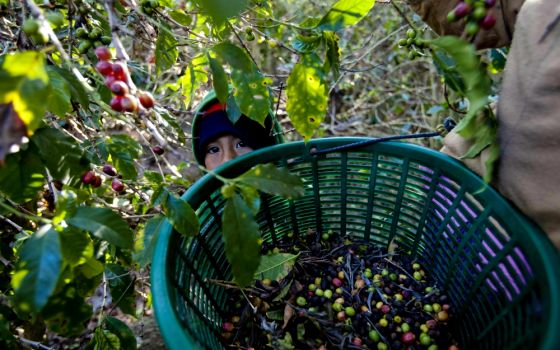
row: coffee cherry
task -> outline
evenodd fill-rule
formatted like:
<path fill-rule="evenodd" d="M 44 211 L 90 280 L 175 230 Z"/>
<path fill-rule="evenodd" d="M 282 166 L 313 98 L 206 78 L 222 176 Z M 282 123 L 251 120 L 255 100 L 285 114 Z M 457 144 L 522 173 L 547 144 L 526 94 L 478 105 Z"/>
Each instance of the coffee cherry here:
<path fill-rule="evenodd" d="M 478 32 L 480 28 L 478 24 L 473 22 L 470 22 L 466 25 L 465 30 L 468 35 L 474 35 Z"/>
<path fill-rule="evenodd" d="M 102 36 L 101 39 L 101 41 L 103 45 L 107 45 L 111 44 L 112 40 L 113 39 L 109 36 Z"/>
<path fill-rule="evenodd" d="M 88 171 L 82 175 L 82 182 L 87 185 L 92 183 L 95 179 L 96 176 L 95 175 L 92 171 Z"/>
<path fill-rule="evenodd" d="M 472 15 L 474 19 L 479 20 L 485 17 L 486 15 L 486 9 L 483 7 L 476 7 Z"/>
<path fill-rule="evenodd" d="M 111 186 L 114 191 L 117 192 L 122 192 L 124 189 L 124 184 L 120 181 L 117 179 L 113 179 L 112 182 Z"/>
<path fill-rule="evenodd" d="M 92 45 L 90 41 L 86 40 L 85 40 L 81 42 L 80 43 L 77 48 L 77 49 L 80 54 L 84 54 L 88 51 L 91 46 Z"/>
<path fill-rule="evenodd" d="M 308 303 L 307 302 L 305 298 L 301 296 L 299 296 L 296 300 L 296 302 L 298 305 L 303 307 L 304 306 Z"/>
<path fill-rule="evenodd" d="M 107 47 L 103 46 L 97 46 L 95 50 L 95 54 L 99 60 L 106 61 L 111 59 L 112 57 L 110 50 Z"/>
<path fill-rule="evenodd" d="M 496 0 L 485 0 L 484 3 L 485 3 L 485 7 L 490 8 L 494 6 L 495 6 L 496 2 Z"/>
<path fill-rule="evenodd" d="M 117 174 L 116 170 L 111 166 L 111 165 L 108 164 L 104 165 L 102 171 L 106 174 L 110 176 L 116 176 Z"/>
<path fill-rule="evenodd" d="M 360 347 L 363 345 L 363 342 L 361 338 L 357 337 L 355 337 L 354 339 L 353 337 L 352 343 L 357 346 Z"/>
<path fill-rule="evenodd" d="M 95 176 L 95 178 L 94 180 L 91 184 L 93 188 L 96 188 L 100 186 L 102 182 L 102 180 L 100 176 Z"/>
<path fill-rule="evenodd" d="M 112 64 L 112 66 L 113 74 L 117 80 L 126 81 L 127 79 L 127 69 L 125 64 L 121 62 L 116 62 Z"/>
<path fill-rule="evenodd" d="M 460 2 L 455 8 L 453 11 L 454 12 L 457 19 L 463 18 L 471 12 L 471 6 L 468 4 L 464 2 Z"/>
<path fill-rule="evenodd" d="M 380 340 L 380 336 L 378 332 L 375 330 L 370 330 L 368 334 L 369 339 L 373 341 L 374 342 L 378 342 Z"/>
<path fill-rule="evenodd" d="M 123 97 L 121 96 L 115 96 L 111 99 L 110 104 L 111 107 L 114 111 L 121 112 L 124 110 L 122 104 Z"/>
<path fill-rule="evenodd" d="M 409 332 L 406 332 L 401 335 L 401 339 L 402 343 L 407 344 L 412 344 L 414 343 L 416 338 L 413 332 L 407 331 Z"/>
<path fill-rule="evenodd" d="M 127 94 L 128 94 L 129 90 L 128 85 L 122 81 L 121 81 L 118 80 L 113 83 L 112 84 L 110 88 L 113 93 L 118 96 L 123 96 Z"/>
<path fill-rule="evenodd" d="M 457 18 L 455 11 L 450 11 L 447 15 L 447 21 L 450 22 L 454 22 L 458 19 Z"/>
<path fill-rule="evenodd" d="M 85 28 L 81 27 L 79 28 L 77 28 L 75 33 L 77 38 L 84 39 L 86 39 L 88 36 L 88 32 Z"/>
<path fill-rule="evenodd" d="M 339 321 L 343 321 L 346 320 L 346 315 L 345 311 L 339 311 L 336 316 Z"/>
<path fill-rule="evenodd" d="M 96 65 L 96 69 L 98 72 L 104 76 L 108 76 L 108 75 L 112 74 L 112 64 L 108 61 L 99 61 Z"/>
<path fill-rule="evenodd" d="M 132 112 L 136 111 L 138 107 L 138 103 L 136 97 L 132 95 L 128 94 L 124 94 L 126 95 L 122 96 L 121 103 L 122 110 L 126 112 Z"/>
<path fill-rule="evenodd" d="M 449 316 L 447 311 L 441 311 L 437 313 L 437 317 L 439 321 L 443 321 L 444 322 L 448 320 Z"/>
<path fill-rule="evenodd" d="M 339 278 L 336 277 L 332 279 L 332 284 L 336 287 L 341 287 L 343 283 Z"/>
<path fill-rule="evenodd" d="M 482 20 L 480 23 L 480 25 L 483 29 L 488 30 L 495 26 L 496 21 L 496 18 L 491 14 L 487 14 Z"/>
<path fill-rule="evenodd" d="M 98 27 L 94 28 L 88 34 L 88 38 L 93 41 L 100 37 L 102 34 L 102 29 Z"/>
<path fill-rule="evenodd" d="M 415 38 L 416 36 L 416 32 L 415 30 L 411 28 L 412 29 L 408 29 L 406 33 L 408 38 Z"/>
<path fill-rule="evenodd" d="M 159 146 L 154 146 L 152 149 L 153 152 L 158 155 L 162 155 L 165 152 L 163 148 Z"/>
<path fill-rule="evenodd" d="M 22 29 L 27 35 L 31 35 L 37 33 L 39 29 L 39 25 L 38 21 L 32 18 L 25 20 L 25 22 L 23 24 Z"/>
<path fill-rule="evenodd" d="M 152 95 L 148 92 L 144 91 L 140 91 L 138 94 L 138 98 L 142 106 L 147 109 L 151 108 L 155 105 L 155 101 Z"/>
<path fill-rule="evenodd" d="M 354 308 L 352 307 L 346 307 L 345 310 L 346 315 L 350 317 L 351 317 L 355 316 L 356 312 Z"/>
<path fill-rule="evenodd" d="M 229 322 L 224 322 L 222 325 L 222 329 L 227 332 L 232 332 L 234 330 L 234 326 L 233 323 Z"/>

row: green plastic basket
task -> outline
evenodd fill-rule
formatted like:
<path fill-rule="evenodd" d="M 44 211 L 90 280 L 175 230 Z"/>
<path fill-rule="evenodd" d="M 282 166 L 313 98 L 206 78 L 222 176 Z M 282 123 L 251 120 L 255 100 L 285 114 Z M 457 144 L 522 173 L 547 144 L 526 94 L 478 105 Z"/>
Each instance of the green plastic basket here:
<path fill-rule="evenodd" d="M 457 161 L 436 151 L 409 144 L 396 142 L 379 143 L 354 150 L 312 155 L 314 151 L 366 140 L 359 138 L 331 138 L 278 145 L 249 153 L 217 169 L 218 174 L 234 178 L 257 164 L 271 162 L 285 167 L 302 178 L 305 185 L 305 196 L 295 201 L 272 196 L 263 196 L 261 210 L 257 218 L 264 239 L 272 243 L 288 233 L 303 234 L 309 229 L 332 232 L 367 240 L 385 247 L 395 238 L 399 245 L 416 256 L 441 288 L 447 291 L 456 316 L 455 333 L 461 349 L 560 349 L 560 256 L 547 237 L 495 191 Z M 225 202 L 220 193 L 221 182 L 210 176 L 205 176 L 194 184 L 183 196 L 196 210 L 201 222 L 201 233 L 193 238 L 185 237 L 173 231 L 168 223 L 160 231 L 154 251 L 151 276 L 154 310 L 163 338 L 170 349 L 225 348 L 219 339 L 223 317 L 229 306 L 227 302 L 228 291 L 221 287 L 205 283 L 205 279 L 231 280 L 232 276 L 230 266 L 225 256 L 220 227 L 220 216 Z"/>

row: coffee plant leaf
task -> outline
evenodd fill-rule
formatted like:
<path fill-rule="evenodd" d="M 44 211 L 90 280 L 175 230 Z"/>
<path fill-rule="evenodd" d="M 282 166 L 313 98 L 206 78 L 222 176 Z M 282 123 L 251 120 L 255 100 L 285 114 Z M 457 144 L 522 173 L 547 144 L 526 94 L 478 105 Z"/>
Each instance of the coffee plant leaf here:
<path fill-rule="evenodd" d="M 62 182 L 71 186 L 78 186 L 81 180 L 81 176 L 85 171 L 89 169 L 89 161 L 79 144 L 73 139 L 54 128 L 45 127 L 37 130 L 30 141 L 35 145 L 44 164 L 48 169 L 53 179 L 62 181 Z"/>
<path fill-rule="evenodd" d="M 105 321 L 105 328 L 118 337 L 120 342 L 120 348 L 123 350 L 137 350 L 137 345 L 136 338 L 134 334 L 130 328 L 122 321 L 116 318 L 111 316 L 107 316 L 104 321 Z"/>
<path fill-rule="evenodd" d="M 292 269 L 295 263 L 298 256 L 293 254 L 285 253 L 279 253 L 277 254 L 267 255 L 263 255 L 259 266 L 255 274 L 255 279 L 269 279 L 279 281 L 288 275 L 288 274 Z"/>
<path fill-rule="evenodd" d="M 241 192 L 242 196 L 246 203 L 253 213 L 255 215 L 259 212 L 261 201 L 260 195 L 257 189 L 251 186 L 246 186 L 240 185 L 242 186 L 238 186 Z"/>
<path fill-rule="evenodd" d="M 255 166 L 247 172 L 235 179 L 236 182 L 244 184 L 266 193 L 274 195 L 279 195 L 288 198 L 297 198 L 303 196 L 304 192 L 303 181 L 297 176 L 290 174 L 286 168 L 279 168 L 273 164 L 269 163 Z"/>
<path fill-rule="evenodd" d="M 260 263 L 260 243 L 261 237 L 258 225 L 254 219 L 253 214 L 251 210 L 239 194 L 235 193 L 232 197 L 227 199 L 222 217 L 222 224 L 224 245 L 227 258 L 231 265 L 233 276 L 235 281 L 240 287 L 244 287 L 250 284 Z"/>
<path fill-rule="evenodd" d="M 74 278 L 73 282 L 65 284 L 59 291 L 52 295 L 42 312 L 44 318 L 49 330 L 68 337 L 72 336 L 76 336 L 82 333 L 86 327 L 88 321 L 92 315 L 92 308 L 90 304 L 86 303 L 84 296 L 80 293 L 76 284 L 78 278 Z"/>
<path fill-rule="evenodd" d="M 184 96 L 184 104 L 186 108 L 189 108 L 196 91 L 204 84 L 208 81 L 207 63 L 207 59 L 206 55 L 201 53 L 201 54 L 195 56 L 188 64 L 183 75 L 178 80 L 178 82 L 181 86 L 182 95 Z"/>
<path fill-rule="evenodd" d="M 133 233 L 128 224 L 122 217 L 110 209 L 106 208 L 92 207 L 82 207 L 77 208 L 75 215 L 65 220 L 68 224 L 80 229 L 87 231 L 99 238 L 118 247 L 129 249 L 133 248 Z"/>
<path fill-rule="evenodd" d="M 340 0 L 333 4 L 325 16 L 320 21 L 317 28 L 321 30 L 335 31 L 355 25 L 365 17 L 373 7 L 375 3 L 375 0 Z"/>
<path fill-rule="evenodd" d="M 323 35 L 327 48 L 326 55 L 324 71 L 326 72 L 331 71 L 335 80 L 340 76 L 340 63 L 341 51 L 339 46 L 339 42 L 340 38 L 336 33 L 330 32 L 324 32 Z"/>
<path fill-rule="evenodd" d="M 105 274 L 108 285 L 110 288 L 111 295 L 114 304 L 118 306 L 123 312 L 131 315 L 135 315 L 135 308 L 134 287 L 135 279 L 132 278 L 130 272 L 122 266 L 117 264 L 105 264 Z"/>
<path fill-rule="evenodd" d="M 70 87 L 67 81 L 55 70 L 47 66 L 47 72 L 49 79 L 49 83 L 51 87 L 49 96 L 47 100 L 47 109 L 51 112 L 57 115 L 62 118 L 65 118 L 66 114 L 72 110 L 72 107 L 70 103 L 71 97 Z"/>
<path fill-rule="evenodd" d="M 166 109 L 161 108 L 154 108 L 154 115 L 156 116 L 159 126 L 171 126 L 172 131 L 167 128 L 165 129 L 170 131 L 170 135 L 174 131 L 178 141 L 178 142 L 182 144 L 186 143 L 185 130 L 179 124 L 176 117 L 172 116 Z"/>
<path fill-rule="evenodd" d="M 118 135 L 113 135 L 106 139 L 106 146 L 111 158 L 113 164 L 119 174 L 125 179 L 130 179 L 132 180 L 137 178 L 138 174 L 135 164 L 135 160 L 142 154 L 142 148 L 138 142 L 128 135 L 120 134 Z"/>
<path fill-rule="evenodd" d="M 208 60 L 211 72 L 212 72 L 212 82 L 217 99 L 219 100 L 221 104 L 225 104 L 227 101 L 229 92 L 228 91 L 228 81 L 227 76 L 221 64 L 217 60 L 213 58 L 208 55 Z"/>
<path fill-rule="evenodd" d="M 120 340 L 117 335 L 114 334 L 107 330 L 103 330 L 101 327 L 95 329 L 94 335 L 90 343 L 86 346 L 85 350 L 120 350 L 121 348 Z"/>
<path fill-rule="evenodd" d="M 77 208 L 78 204 L 78 196 L 73 190 L 64 189 L 58 193 L 58 199 L 56 203 L 55 211 L 55 215 L 53 219 L 53 224 L 58 224 L 66 218 L 72 216 L 75 212 Z"/>
<path fill-rule="evenodd" d="M 22 203 L 28 201 L 37 197 L 38 193 L 42 188 L 45 182 L 44 169 L 44 165 L 41 159 L 38 155 L 39 151 L 33 144 L 29 144 L 26 150 L 11 154 L 6 157 L 4 165 L 0 165 L 0 192 L 16 203 Z"/>
<path fill-rule="evenodd" d="M 228 64 L 231 68 L 233 70 L 241 71 L 245 73 L 249 73 L 257 69 L 256 68 L 247 53 L 241 48 L 231 43 L 227 42 L 223 42 L 214 46 L 212 50 L 218 60 L 224 64 Z"/>
<path fill-rule="evenodd" d="M 142 267 L 146 266 L 151 263 L 152 254 L 159 233 L 168 223 L 162 215 L 157 215 L 147 221 L 143 228 L 140 232 L 140 236 L 137 242 L 137 246 L 134 253 L 133 257 Z"/>
<path fill-rule="evenodd" d="M 318 56 L 314 54 L 303 55 L 300 60 L 293 68 L 288 77 L 287 98 L 286 110 L 295 128 L 304 138 L 307 142 L 313 136 L 323 121 L 327 110 L 328 94 L 327 86 L 324 78 L 325 76 L 322 64 Z"/>
<path fill-rule="evenodd" d="M 266 118 L 270 113 L 271 109 L 271 100 L 270 93 L 268 88 L 269 82 L 259 71 L 255 70 L 249 72 L 245 72 L 238 70 L 233 70 L 232 75 L 232 81 L 234 88 L 234 96 L 241 112 L 251 119 L 256 121 L 263 126 Z"/>
<path fill-rule="evenodd" d="M 84 231 L 76 229 L 70 226 L 68 226 L 58 234 L 60 235 L 61 251 L 64 262 L 72 266 L 76 266 L 85 263 L 89 259 L 93 257 L 94 251 L 94 247 L 93 242 L 89 235 Z"/>
<path fill-rule="evenodd" d="M 168 12 L 168 15 L 174 20 L 178 23 L 183 26 L 187 26 L 187 27 L 191 25 L 193 20 L 192 16 L 189 15 L 184 12 L 186 11 L 180 10 L 173 10 Z"/>
<path fill-rule="evenodd" d="M 432 53 L 432 58 L 435 66 L 438 73 L 443 76 L 444 80 L 448 87 L 457 92 L 463 96 L 466 94 L 466 90 L 465 83 L 456 68 L 456 63 L 444 50 L 435 48 Z"/>
<path fill-rule="evenodd" d="M 177 59 L 179 55 L 178 46 L 178 42 L 171 30 L 169 26 L 165 22 L 160 22 L 159 24 L 157 41 L 156 42 L 155 57 L 156 69 L 158 73 L 167 70 L 173 66 Z"/>
<path fill-rule="evenodd" d="M 308 53 L 315 52 L 320 46 L 322 42 L 322 36 L 317 33 L 314 33 L 309 35 L 305 35 L 299 34 L 292 40 L 291 45 L 294 49 L 302 53 Z"/>
<path fill-rule="evenodd" d="M 48 72 L 53 71 L 57 73 L 61 77 L 67 81 L 72 99 L 78 102 L 81 106 L 85 108 L 89 108 L 89 101 L 88 94 L 85 89 L 83 84 L 79 81 L 73 73 L 66 69 L 54 65 L 52 66 L 47 66 Z"/>
<path fill-rule="evenodd" d="M 240 14 L 247 7 L 248 1 L 246 0 L 196 0 L 196 4 L 206 13 L 211 16 L 214 21 L 218 24 L 225 22 L 229 18 L 234 17 Z"/>
<path fill-rule="evenodd" d="M 105 268 L 104 265 L 93 257 L 89 257 L 82 263 L 76 267 L 76 271 L 80 272 L 82 275 L 88 279 L 93 279 L 93 278 L 102 274 Z"/>
<path fill-rule="evenodd" d="M 232 93 L 228 97 L 226 105 L 226 111 L 228 115 L 228 117 L 232 123 L 236 123 L 238 121 L 242 114 L 239 106 Z"/>
<path fill-rule="evenodd" d="M 20 263 L 12 279 L 12 286 L 14 289 L 15 302 L 18 309 L 28 312 L 39 312 L 44 307 L 55 288 L 61 271 L 62 261 L 62 257 L 59 233 L 53 229 L 51 225 L 45 225 L 25 241 L 19 252 L 20 259 Z"/>
<path fill-rule="evenodd" d="M 171 193 L 169 193 L 166 199 L 162 204 L 166 216 L 176 230 L 180 233 L 187 236 L 193 236 L 198 234 L 200 226 L 197 215 L 188 202 L 181 198 Z"/>

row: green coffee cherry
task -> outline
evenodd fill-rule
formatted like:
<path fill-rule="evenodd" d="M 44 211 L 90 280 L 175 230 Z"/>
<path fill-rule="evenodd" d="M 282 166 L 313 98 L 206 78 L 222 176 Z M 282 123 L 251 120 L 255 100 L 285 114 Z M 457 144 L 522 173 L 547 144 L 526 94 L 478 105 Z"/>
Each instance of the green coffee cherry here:
<path fill-rule="evenodd" d="M 47 32 L 41 28 L 37 31 L 37 32 L 31 35 L 32 39 L 38 44 L 44 44 L 48 43 L 49 39 Z"/>
<path fill-rule="evenodd" d="M 77 28 L 75 33 L 77 38 L 85 39 L 88 38 L 88 32 L 85 28 L 81 27 L 79 28 Z"/>
<path fill-rule="evenodd" d="M 102 36 L 101 39 L 101 41 L 103 45 L 107 45 L 111 44 L 112 40 L 113 39 L 109 36 Z"/>
<path fill-rule="evenodd" d="M 465 30 L 468 35 L 475 35 L 479 30 L 479 26 L 477 23 L 473 22 L 470 22 L 466 25 Z"/>
<path fill-rule="evenodd" d="M 306 305 L 307 301 L 306 300 L 303 296 L 299 296 L 296 300 L 296 302 L 299 306 L 303 306 L 302 307 Z"/>
<path fill-rule="evenodd" d="M 406 46 L 407 44 L 407 40 L 406 38 L 402 38 L 398 41 L 398 45 L 401 46 Z"/>
<path fill-rule="evenodd" d="M 85 40 L 79 43 L 77 50 L 78 49 L 79 54 L 85 54 L 90 47 L 91 49 L 92 44 L 89 40 Z"/>
<path fill-rule="evenodd" d="M 413 29 L 408 29 L 406 33 L 408 38 L 415 38 L 416 36 L 416 31 Z"/>
<path fill-rule="evenodd" d="M 27 35 L 31 35 L 37 33 L 39 29 L 39 23 L 35 19 L 31 18 L 24 21 L 22 28 L 23 30 Z"/>
<path fill-rule="evenodd" d="M 55 11 L 50 11 L 45 14 L 46 19 L 55 27 L 59 27 L 63 26 L 64 22 L 64 16 L 61 12 Z"/>

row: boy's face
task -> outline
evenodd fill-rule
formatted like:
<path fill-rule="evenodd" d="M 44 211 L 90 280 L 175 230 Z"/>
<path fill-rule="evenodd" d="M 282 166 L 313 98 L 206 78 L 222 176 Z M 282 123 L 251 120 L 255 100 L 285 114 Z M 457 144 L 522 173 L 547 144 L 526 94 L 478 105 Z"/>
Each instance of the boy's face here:
<path fill-rule="evenodd" d="M 218 166 L 228 161 L 246 153 L 253 151 L 253 149 L 245 144 L 242 140 L 232 135 L 224 135 L 206 145 L 204 164 L 207 169 L 212 170 Z"/>

